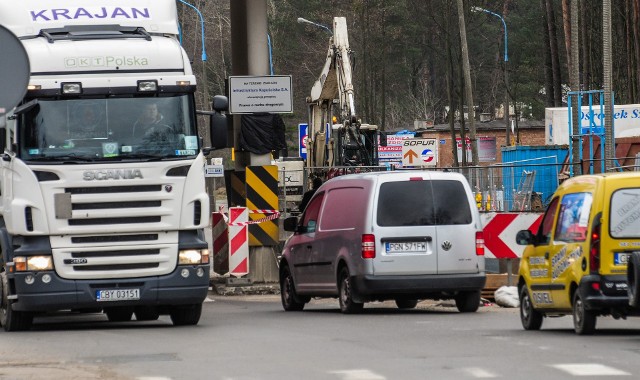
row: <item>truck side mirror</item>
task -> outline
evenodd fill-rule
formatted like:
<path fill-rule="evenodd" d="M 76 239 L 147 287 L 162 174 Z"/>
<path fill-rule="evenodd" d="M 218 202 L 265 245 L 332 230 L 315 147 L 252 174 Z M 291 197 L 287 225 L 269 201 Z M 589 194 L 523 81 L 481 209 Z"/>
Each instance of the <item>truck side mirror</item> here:
<path fill-rule="evenodd" d="M 221 95 L 217 95 L 213 97 L 212 107 L 214 112 L 210 117 L 210 127 L 211 147 L 214 149 L 226 148 L 228 135 L 227 130 L 227 115 L 221 112 L 228 110 L 228 100 L 226 96 Z"/>

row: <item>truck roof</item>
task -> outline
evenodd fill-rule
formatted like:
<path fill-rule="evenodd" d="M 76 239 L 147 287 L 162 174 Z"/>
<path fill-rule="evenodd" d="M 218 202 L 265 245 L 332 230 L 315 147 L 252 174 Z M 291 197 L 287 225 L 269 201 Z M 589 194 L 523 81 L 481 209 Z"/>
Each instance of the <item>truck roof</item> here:
<path fill-rule="evenodd" d="M 176 0 L 103 0 L 87 2 L 86 0 L 65 0 L 54 2 L 50 0 L 22 0 L 20 1 L 0 1 L 0 24 L 6 27 L 19 37 L 37 36 L 42 29 L 60 28 L 75 25 L 116 25 L 136 27 L 143 27 L 148 33 L 154 33 L 179 35 Z"/>

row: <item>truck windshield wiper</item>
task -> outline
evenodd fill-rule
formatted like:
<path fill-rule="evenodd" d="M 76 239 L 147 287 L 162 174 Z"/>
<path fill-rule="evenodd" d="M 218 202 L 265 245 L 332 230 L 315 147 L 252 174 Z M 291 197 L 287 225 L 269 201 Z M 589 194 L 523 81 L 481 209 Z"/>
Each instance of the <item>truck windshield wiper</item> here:
<path fill-rule="evenodd" d="M 148 161 L 159 161 L 167 157 L 166 156 L 144 153 L 132 153 L 134 154 L 129 154 L 118 156 L 118 158 L 125 159 L 144 159 Z"/>
<path fill-rule="evenodd" d="M 57 155 L 55 156 L 49 156 L 31 157 L 26 161 L 49 162 L 54 162 L 69 163 L 90 162 L 94 160 L 86 157 L 71 155 Z"/>

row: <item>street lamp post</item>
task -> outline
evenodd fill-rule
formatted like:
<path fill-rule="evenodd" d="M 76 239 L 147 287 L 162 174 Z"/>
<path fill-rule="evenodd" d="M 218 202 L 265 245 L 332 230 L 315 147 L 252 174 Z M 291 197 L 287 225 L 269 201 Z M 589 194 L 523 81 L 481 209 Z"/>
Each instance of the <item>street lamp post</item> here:
<path fill-rule="evenodd" d="M 511 145 L 511 131 L 509 123 L 509 102 L 508 79 L 508 72 L 507 68 L 508 60 L 508 35 L 506 22 L 502 16 L 489 10 L 479 7 L 475 6 L 470 9 L 474 12 L 484 12 L 499 18 L 502 22 L 504 29 L 504 71 L 505 93 L 505 113 L 504 118 L 506 126 L 506 145 L 509 146 Z"/>
<path fill-rule="evenodd" d="M 297 17 L 297 22 L 301 24 L 306 23 L 306 24 L 310 24 L 323 29 L 327 31 L 330 35 L 334 35 L 333 34 L 332 30 L 327 27 L 327 26 L 317 23 L 311 21 L 301 17 L 299 17 L 298 19 Z"/>

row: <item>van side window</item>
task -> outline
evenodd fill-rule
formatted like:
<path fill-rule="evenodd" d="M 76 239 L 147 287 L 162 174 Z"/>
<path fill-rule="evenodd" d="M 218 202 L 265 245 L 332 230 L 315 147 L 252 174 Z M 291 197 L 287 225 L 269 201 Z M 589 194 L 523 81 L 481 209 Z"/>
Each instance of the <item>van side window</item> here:
<path fill-rule="evenodd" d="M 558 199 L 556 196 L 548 206 L 539 228 L 537 236 L 539 245 L 547 245 L 550 241 L 553 225 L 555 219 L 558 203 Z"/>
<path fill-rule="evenodd" d="M 338 188 L 329 190 L 325 195 L 326 199 L 325 205 L 323 211 L 323 215 L 327 215 L 320 221 L 320 226 L 323 231 L 328 230 L 337 230 L 352 229 L 356 227 L 359 221 L 363 221 L 368 202 L 363 197 L 367 196 L 363 188 L 354 187 Z"/>
<path fill-rule="evenodd" d="M 320 193 L 315 196 L 306 207 L 303 216 L 301 220 L 301 227 L 305 227 L 305 232 L 308 233 L 315 232 L 317 224 L 320 208 L 324 197 L 324 193 Z"/>
<path fill-rule="evenodd" d="M 573 242 L 581 242 L 586 240 L 590 212 L 592 201 L 592 195 L 589 193 L 572 193 L 564 196 L 561 202 L 554 236 L 554 240 L 558 241 Z"/>

